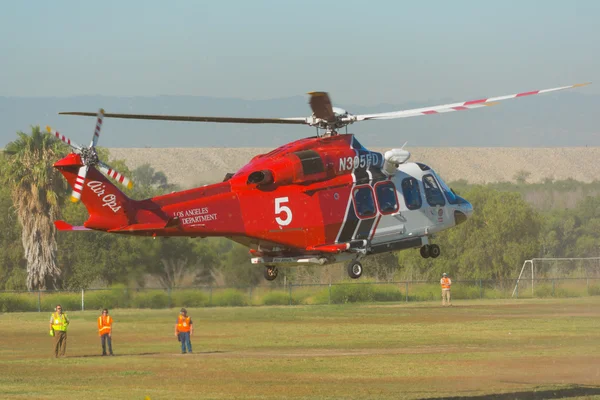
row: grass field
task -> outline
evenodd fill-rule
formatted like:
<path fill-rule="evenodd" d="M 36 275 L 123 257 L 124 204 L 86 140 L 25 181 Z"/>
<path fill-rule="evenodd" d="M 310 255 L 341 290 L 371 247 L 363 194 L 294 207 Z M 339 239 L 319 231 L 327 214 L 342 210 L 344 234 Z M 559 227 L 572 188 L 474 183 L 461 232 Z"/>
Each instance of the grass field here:
<path fill-rule="evenodd" d="M 336 398 L 403 399 L 454 398 L 485 399 L 600 398 L 600 296 L 570 299 L 484 300 L 460 301 L 450 308 L 442 308 L 438 302 L 354 305 L 214 308 L 188 309 L 197 329 L 192 339 L 194 354 L 181 355 L 173 330 L 178 310 L 110 310 L 114 320 L 113 346 L 116 357 L 100 357 L 101 349 L 95 326 L 98 312 L 68 312 L 71 319 L 66 359 L 54 359 L 51 355 L 52 339 L 48 334 L 49 313 L 9 313 L 0 315 L 0 399 L 227 399 Z"/>

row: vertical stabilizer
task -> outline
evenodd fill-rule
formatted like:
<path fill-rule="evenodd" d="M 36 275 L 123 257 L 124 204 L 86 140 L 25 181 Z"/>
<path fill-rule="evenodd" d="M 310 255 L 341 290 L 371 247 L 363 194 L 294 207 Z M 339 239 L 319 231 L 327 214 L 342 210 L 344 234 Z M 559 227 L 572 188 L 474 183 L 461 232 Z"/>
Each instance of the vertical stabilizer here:
<path fill-rule="evenodd" d="M 54 165 L 63 175 L 71 187 L 80 191 L 81 201 L 87 209 L 90 215 L 89 219 L 85 222 L 84 226 L 91 229 L 106 230 L 114 229 L 131 224 L 128 215 L 133 215 L 132 210 L 134 201 L 130 199 L 122 192 L 107 178 L 94 167 L 89 167 L 85 181 L 81 182 L 78 178 L 78 173 L 83 164 L 80 156 L 73 153 L 54 164 Z"/>

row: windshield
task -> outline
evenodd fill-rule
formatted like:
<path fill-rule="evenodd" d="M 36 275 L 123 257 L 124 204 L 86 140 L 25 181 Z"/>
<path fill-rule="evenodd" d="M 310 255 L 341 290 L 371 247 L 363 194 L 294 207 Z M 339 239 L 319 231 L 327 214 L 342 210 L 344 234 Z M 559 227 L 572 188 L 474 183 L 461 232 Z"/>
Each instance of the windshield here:
<path fill-rule="evenodd" d="M 447 199 L 449 204 L 457 204 L 461 203 L 462 198 L 461 198 L 454 193 L 441 178 L 440 176 L 436 174 L 437 179 Z"/>

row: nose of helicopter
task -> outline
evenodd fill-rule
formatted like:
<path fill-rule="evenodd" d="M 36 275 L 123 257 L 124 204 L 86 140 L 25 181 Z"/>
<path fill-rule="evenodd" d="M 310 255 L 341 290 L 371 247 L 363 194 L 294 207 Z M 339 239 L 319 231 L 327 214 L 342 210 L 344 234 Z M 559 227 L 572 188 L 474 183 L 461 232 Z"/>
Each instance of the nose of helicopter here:
<path fill-rule="evenodd" d="M 455 221 L 456 225 L 460 224 L 464 222 L 473 215 L 473 208 L 472 204 L 463 198 L 457 195 L 459 201 L 458 202 L 458 208 L 454 210 Z"/>

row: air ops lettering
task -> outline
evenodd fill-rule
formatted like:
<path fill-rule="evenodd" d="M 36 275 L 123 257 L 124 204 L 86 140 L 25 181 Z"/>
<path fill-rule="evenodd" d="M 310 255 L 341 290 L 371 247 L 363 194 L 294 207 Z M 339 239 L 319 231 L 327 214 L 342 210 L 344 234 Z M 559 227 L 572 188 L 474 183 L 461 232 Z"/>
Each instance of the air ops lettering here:
<path fill-rule="evenodd" d="M 105 185 L 101 182 L 97 181 L 90 181 L 86 184 L 90 189 L 93 192 L 101 199 L 103 207 L 108 207 L 115 213 L 121 209 L 121 206 L 117 203 L 116 199 L 116 195 L 111 193 L 106 193 L 106 189 Z"/>
<path fill-rule="evenodd" d="M 371 152 L 359 155 L 352 157 L 352 156 L 341 158 L 339 160 L 339 171 L 351 171 L 360 168 L 367 168 L 371 166 L 380 166 L 380 164 L 383 159 L 379 154 Z"/>
<path fill-rule="evenodd" d="M 210 213 L 208 207 L 202 207 L 204 208 L 199 208 L 182 211 L 176 211 L 173 215 L 180 218 L 182 224 L 187 225 L 210 221 L 217 220 L 217 213 Z"/>

